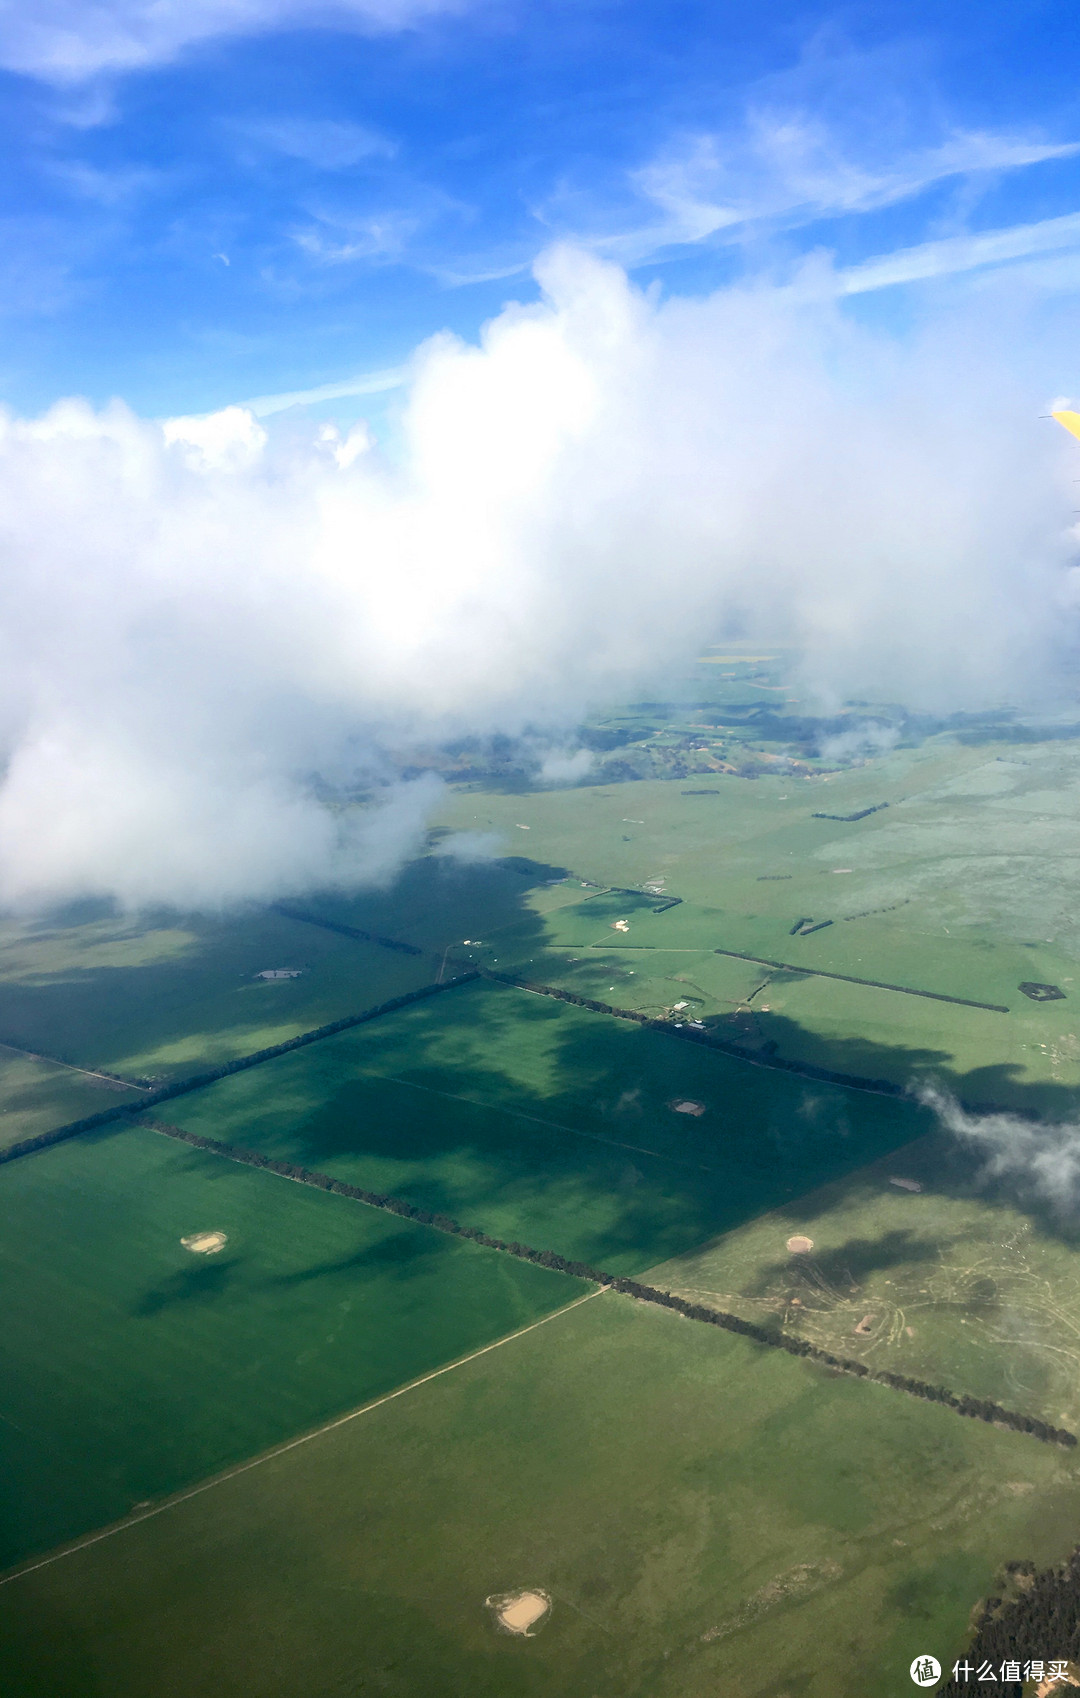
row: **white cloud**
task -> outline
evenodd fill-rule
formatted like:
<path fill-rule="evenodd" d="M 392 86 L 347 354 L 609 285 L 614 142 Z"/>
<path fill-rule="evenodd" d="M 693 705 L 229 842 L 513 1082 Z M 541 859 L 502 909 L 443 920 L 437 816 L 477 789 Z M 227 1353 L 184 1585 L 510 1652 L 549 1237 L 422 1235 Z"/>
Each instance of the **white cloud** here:
<path fill-rule="evenodd" d="M 554 750 L 544 756 L 540 770 L 540 782 L 553 785 L 568 785 L 581 782 L 588 775 L 595 763 L 593 753 L 584 747 L 571 752 L 567 750 Z"/>
<path fill-rule="evenodd" d="M 404 366 L 360 375 L 355 377 L 299 390 L 255 397 L 240 404 L 257 418 L 269 416 L 295 406 L 303 406 L 328 400 L 382 393 L 402 387 L 408 379 L 408 370 Z"/>
<path fill-rule="evenodd" d="M 334 171 L 348 168 L 366 160 L 392 158 L 397 148 L 390 139 L 371 128 L 348 121 L 294 117 L 284 117 L 273 120 L 252 121 L 236 127 L 242 138 L 260 150 L 293 158 L 322 170 Z"/>
<path fill-rule="evenodd" d="M 253 464 L 266 446 L 267 436 L 249 409 L 234 405 L 209 415 L 178 417 L 163 422 L 162 433 L 166 445 L 178 445 L 184 450 L 187 461 L 197 471 L 240 470 Z"/>
<path fill-rule="evenodd" d="M 417 352 L 392 465 L 361 436 L 344 443 L 315 426 L 308 444 L 266 433 L 247 409 L 156 425 L 125 410 L 65 401 L 38 420 L 0 419 L 0 517 L 6 538 L 0 628 L 0 900 L 31 902 L 84 892 L 112 892 L 125 902 L 226 900 L 379 875 L 417 839 L 431 793 L 405 786 L 378 815 L 319 799 L 393 776 L 389 749 L 410 757 L 436 738 L 544 728 L 555 750 L 587 707 L 698 651 L 703 634 L 737 624 L 752 641 L 786 639 L 806 649 L 806 683 L 823 691 L 956 706 L 1047 683 L 1063 636 L 1073 445 L 1037 421 L 1047 393 L 1078 378 L 1055 362 L 1053 315 L 1026 327 L 1013 301 L 984 295 L 975 310 L 933 321 L 901 346 L 849 323 L 835 301 L 757 287 L 662 303 L 634 290 L 620 271 L 571 249 L 545 255 L 540 303 L 505 308 L 475 347 L 442 335 Z"/>
<path fill-rule="evenodd" d="M 725 131 L 700 131 L 672 138 L 653 158 L 630 173 L 630 184 L 639 203 L 652 210 L 612 230 L 597 226 L 588 236 L 580 226 L 577 239 L 624 264 L 638 264 L 668 252 L 707 241 L 742 242 L 760 234 L 803 228 L 825 218 L 869 213 L 913 199 L 935 185 L 959 178 L 971 182 L 1078 154 L 1080 142 L 1052 143 L 1035 137 L 956 130 L 930 146 L 903 145 L 892 134 L 855 133 L 799 108 L 751 107 L 741 127 Z M 584 205 L 554 197 L 543 213 L 546 222 L 566 225 L 589 215 L 588 196 Z"/>
<path fill-rule="evenodd" d="M 467 864 L 489 861 L 506 854 L 507 842 L 505 836 L 499 832 L 459 831 L 450 834 L 438 842 L 433 851 L 437 856 L 457 860 Z"/>
<path fill-rule="evenodd" d="M 191 46 L 222 36 L 253 35 L 281 28 L 326 25 L 375 31 L 405 30 L 435 13 L 462 11 L 470 0 L 319 0 L 313 5 L 310 0 L 6 0 L 0 11 L 0 66 L 61 86 L 72 86 L 101 74 L 133 71 L 169 61 Z"/>
<path fill-rule="evenodd" d="M 825 761 L 846 763 L 858 759 L 882 753 L 894 747 L 899 739 L 899 731 L 889 726 L 867 721 L 847 731 L 823 738 L 819 746 L 819 755 Z"/>
<path fill-rule="evenodd" d="M 1075 1218 L 1080 1202 L 1080 1123 L 1074 1121 L 1038 1122 L 1010 1113 L 973 1114 L 965 1112 L 952 1097 L 936 1089 L 923 1089 L 919 1099 L 935 1111 L 944 1128 L 982 1159 L 981 1178 L 985 1181 L 1006 1181 L 1018 1190 L 1022 1201 L 1036 1201 L 1047 1206 L 1060 1221 Z"/>
<path fill-rule="evenodd" d="M 836 285 L 842 294 L 856 294 L 917 281 L 924 281 L 1046 254 L 1066 252 L 1080 248 L 1080 212 L 1055 218 L 973 234 L 941 239 L 876 257 L 837 273 Z"/>

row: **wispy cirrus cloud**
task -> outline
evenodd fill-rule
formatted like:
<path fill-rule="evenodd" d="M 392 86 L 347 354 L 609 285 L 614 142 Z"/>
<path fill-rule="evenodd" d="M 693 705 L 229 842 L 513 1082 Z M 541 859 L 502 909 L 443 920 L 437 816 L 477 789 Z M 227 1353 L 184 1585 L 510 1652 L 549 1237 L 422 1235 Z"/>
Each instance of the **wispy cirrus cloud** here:
<path fill-rule="evenodd" d="M 345 120 L 306 116 L 286 116 L 251 120 L 237 124 L 235 129 L 245 149 L 254 153 L 291 159 L 320 171 L 345 170 L 367 161 L 391 159 L 397 152 L 397 143 L 372 127 Z"/>
<path fill-rule="evenodd" d="M 272 416 L 294 406 L 306 406 L 332 400 L 384 393 L 401 387 L 406 383 L 409 374 L 407 366 L 365 373 L 305 389 L 253 397 L 239 404 L 256 418 Z"/>
<path fill-rule="evenodd" d="M 1043 255 L 1060 254 L 1080 250 L 1080 213 L 1072 213 L 1055 218 L 928 242 L 870 259 L 836 274 L 837 292 L 849 295 L 986 268 Z"/>
<path fill-rule="evenodd" d="M 739 242 L 766 232 L 804 229 L 823 219 L 874 212 L 917 198 L 936 185 L 962 179 L 987 178 L 1080 154 L 1080 144 L 981 131 L 953 131 L 935 145 L 882 152 L 863 138 L 862 145 L 803 111 L 752 110 L 743 131 L 723 134 L 699 132 L 675 138 L 648 162 L 630 171 L 628 181 L 642 217 L 617 229 L 574 236 L 626 264 L 638 264 L 674 250 L 712 240 Z M 542 213 L 547 222 L 560 223 L 562 210 L 556 199 Z"/>
<path fill-rule="evenodd" d="M 263 34 L 280 28 L 325 26 L 385 32 L 411 28 L 434 14 L 465 11 L 472 0 L 324 0 L 313 5 L 310 0 L 6 0 L 0 10 L 0 66 L 64 88 L 105 74 L 129 72 L 167 63 L 192 46 L 220 37 Z"/>

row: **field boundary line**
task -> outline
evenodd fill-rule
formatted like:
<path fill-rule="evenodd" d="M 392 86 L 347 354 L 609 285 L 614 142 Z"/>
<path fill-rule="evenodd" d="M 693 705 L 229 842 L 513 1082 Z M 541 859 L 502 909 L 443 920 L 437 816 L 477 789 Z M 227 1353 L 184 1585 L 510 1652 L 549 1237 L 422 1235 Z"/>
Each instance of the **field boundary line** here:
<path fill-rule="evenodd" d="M 23 1157 L 114 1122 L 138 1115 L 159 1104 L 207 1087 L 225 1078 L 283 1056 L 293 1051 L 334 1036 L 480 978 L 479 971 L 470 969 L 448 980 L 423 986 L 365 1010 L 345 1016 L 276 1044 L 231 1060 L 203 1073 L 186 1077 L 144 1094 L 141 1102 L 123 1103 L 0 1149 L 0 1164 Z"/>
<path fill-rule="evenodd" d="M 670 1292 L 520 1242 L 507 1243 L 441 1213 L 433 1213 L 395 1197 L 373 1192 L 299 1165 L 219 1142 L 176 1126 L 150 1122 L 159 1133 L 230 1160 L 348 1198 L 529 1263 L 607 1288 L 640 1301 L 675 1310 L 686 1318 L 708 1324 L 868 1381 L 949 1407 L 956 1412 L 1034 1436 L 1042 1441 L 1076 1447 L 1077 1435 L 994 1403 L 907 1376 L 874 1369 L 854 1359 L 839 1357 L 793 1334 L 772 1332 L 735 1314 L 691 1302 Z"/>
<path fill-rule="evenodd" d="M 355 1420 L 423 1385 L 518 1339 L 604 1293 L 606 1286 L 585 1295 L 516 1331 L 411 1381 L 310 1431 L 283 1443 L 178 1494 L 141 1514 L 129 1517 L 32 1563 L 24 1565 L 0 1578 L 0 1588 L 52 1565 L 153 1518 Z"/>
<path fill-rule="evenodd" d="M 946 1002 L 951 1004 L 1007 1014 L 1011 1011 L 1008 1007 L 910 987 L 905 987 L 882 981 L 876 981 L 810 966 L 782 962 L 717 947 L 713 953 L 776 969 L 809 976 L 816 976 L 871 988 L 880 988 L 891 992 Z"/>
<path fill-rule="evenodd" d="M 303 911 L 281 902 L 272 904 L 273 911 L 284 917 L 299 923 L 312 925 L 358 941 L 370 942 L 387 949 L 414 956 L 421 957 L 426 953 L 423 949 L 406 941 L 393 938 Z"/>
<path fill-rule="evenodd" d="M 106 1072 L 84 1068 L 43 1052 L 34 1051 L 6 1040 L 0 1040 L 0 1048 L 29 1059 L 103 1081 L 121 1088 L 147 1093 L 153 1088 Z"/>
<path fill-rule="evenodd" d="M 908 1088 L 889 1080 L 865 1078 L 786 1057 L 765 1049 L 757 1050 L 718 1036 L 713 1031 L 650 1016 L 639 1011 L 600 1002 L 568 990 L 480 967 L 477 974 L 484 980 L 529 993 L 548 996 L 590 1012 L 604 1014 L 728 1056 L 756 1067 L 786 1072 L 799 1077 L 863 1092 L 900 1098 L 909 1096 Z M 974 1102 L 958 1097 L 960 1107 L 972 1114 L 1010 1113 L 1033 1124 L 1041 1124 L 1038 1116 L 1009 1105 L 990 1102 Z M 775 969 L 785 965 L 725 950 L 687 951 L 687 953 L 719 953 Z M 787 971 L 835 978 L 841 975 L 819 973 L 816 969 L 788 966 Z M 907 993 L 949 1001 L 960 1001 L 935 993 L 912 991 Z M 1006 1013 L 1012 1011 L 999 1005 L 969 1004 Z M 851 980 L 878 988 L 901 989 L 871 981 Z"/>
<path fill-rule="evenodd" d="M 888 1080 L 876 1080 L 839 1072 L 759 1050 L 716 1036 L 714 1032 L 681 1025 L 634 1010 L 604 1003 L 558 987 L 520 978 L 482 967 L 477 972 L 482 979 L 513 989 L 550 997 L 591 1012 L 609 1015 L 684 1042 L 688 1042 L 761 1068 L 787 1072 L 797 1076 L 874 1094 L 901 1097 L 907 1094 L 904 1088 Z M 971 1105 L 962 1101 L 961 1106 L 974 1112 L 995 1112 L 992 1105 Z M 718 952 L 705 950 L 684 952 L 697 954 Z"/>
<path fill-rule="evenodd" d="M 372 1079 L 381 1079 L 408 1088 L 433 1094 L 442 1099 L 456 1101 L 470 1107 L 476 1107 L 558 1131 L 574 1137 L 582 1138 L 611 1147 L 643 1155 L 683 1167 L 718 1175 L 720 1170 L 634 1145 L 535 1116 L 516 1109 L 438 1090 L 433 1087 L 397 1076 L 368 1071 L 362 1076 Z"/>

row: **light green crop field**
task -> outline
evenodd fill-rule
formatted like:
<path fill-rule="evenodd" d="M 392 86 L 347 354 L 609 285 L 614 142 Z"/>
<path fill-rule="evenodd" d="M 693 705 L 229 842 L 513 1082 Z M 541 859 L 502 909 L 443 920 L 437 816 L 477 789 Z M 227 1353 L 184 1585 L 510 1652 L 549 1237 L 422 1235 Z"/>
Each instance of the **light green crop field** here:
<path fill-rule="evenodd" d="M 636 1271 L 762 1212 L 795 1193 L 912 1139 L 930 1120 L 917 1105 L 803 1080 L 686 1043 L 676 1037 L 509 987 L 474 982 L 164 1104 L 159 1116 L 198 1134 L 291 1160 L 451 1216 L 509 1241 L 515 1239 L 615 1272 Z"/>
<path fill-rule="evenodd" d="M 445 830 L 496 832 L 509 850 L 524 842 L 539 866 L 569 865 L 579 878 L 564 888 L 577 900 L 554 909 L 525 890 L 520 918 L 484 935 L 473 958 L 618 1005 L 660 1012 L 678 999 L 678 979 L 698 986 L 689 1016 L 711 1022 L 733 1016 L 759 1045 L 774 1043 L 781 1057 L 904 1085 L 915 1075 L 932 1071 L 972 1103 L 1054 1113 L 1070 1106 L 1080 1090 L 1080 1032 L 1075 1011 L 1080 989 L 1080 859 L 1074 850 L 1080 815 L 1080 749 L 1068 741 L 970 747 L 937 737 L 918 749 L 900 749 L 858 768 L 826 774 L 646 781 L 517 795 L 465 789 L 446 805 Z M 738 961 L 719 971 L 709 957 L 718 948 L 785 964 L 787 971 Z M 1005 1006 L 1007 1015 L 902 993 L 905 989 Z M 1019 986 L 1030 982 L 1054 985 L 1065 994 L 1058 1000 L 1031 1002 Z M 582 888 L 582 877 L 597 886 L 652 886 L 656 898 Z M 843 984 L 831 972 L 900 987 L 895 991 Z M 858 820 L 814 818 L 815 813 L 853 814 L 875 809 Z M 671 895 L 681 904 L 653 913 Z"/>
<path fill-rule="evenodd" d="M 972 1601 L 990 1588 L 1007 1559 L 1056 1560 L 1075 1539 L 1080 1480 L 1072 1454 L 816 1368 L 699 1324 L 606 1293 L 300 1446 L 0 1587 L 0 1685 L 8 1698 L 183 1698 L 210 1685 L 233 1698 L 339 1698 L 369 1691 L 400 1698 L 770 1698 L 899 1698 L 911 1689 L 907 1665 L 922 1651 L 950 1662 L 960 1650 Z M 533 1587 L 552 1597 L 551 1614 L 531 1638 L 499 1632 L 485 1599 Z"/>
<path fill-rule="evenodd" d="M 136 1101 L 139 1094 L 134 1088 L 32 1055 L 27 1055 L 0 1045 L 0 1148 L 120 1103 Z"/>
<path fill-rule="evenodd" d="M 71 914 L 61 921 L 4 921 L 0 927 L 0 1039 L 87 1068 L 104 1068 L 133 1078 L 171 1079 L 267 1046 L 434 980 L 439 963 L 341 936 L 270 910 L 230 918 L 172 917 L 155 921 Z M 255 975 L 267 970 L 299 970 L 297 978 L 263 981 Z"/>
<path fill-rule="evenodd" d="M 126 1514 L 135 1502 L 158 1497 L 507 1333 L 581 1294 L 581 1283 L 353 1202 L 211 1156 L 141 1129 L 72 1141 L 0 1167 L 0 1290 L 4 1313 L 0 1379 L 1 1565 Z M 219 1231 L 227 1236 L 223 1249 L 204 1255 L 183 1247 L 182 1238 Z"/>
<path fill-rule="evenodd" d="M 812 1342 L 834 1353 L 982 1397 L 1080 1432 L 1080 1244 L 1075 1227 L 975 1187 L 979 1158 L 937 1133 L 765 1216 L 692 1253 L 650 1270 L 649 1282 Z M 795 1234 L 812 1240 L 812 1252 L 789 1254 L 785 1244 Z"/>

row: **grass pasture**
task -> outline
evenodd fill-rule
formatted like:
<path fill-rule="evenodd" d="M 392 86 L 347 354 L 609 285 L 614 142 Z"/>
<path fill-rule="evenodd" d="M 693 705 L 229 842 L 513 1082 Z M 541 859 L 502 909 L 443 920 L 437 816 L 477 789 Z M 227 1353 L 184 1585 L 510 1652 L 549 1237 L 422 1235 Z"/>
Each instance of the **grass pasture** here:
<path fill-rule="evenodd" d="M 1010 1558 L 1056 1559 L 1073 1543 L 1080 1496 L 1076 1462 L 1068 1453 L 842 1377 L 609 1293 L 363 1415 L 105 1539 L 0 1586 L 0 1682 L 7 1698 L 183 1698 L 210 1683 L 233 1698 L 339 1698 L 368 1691 L 403 1698 L 736 1698 L 902 1698 L 914 1654 L 932 1650 L 946 1664 L 960 1651 L 971 1607 Z M 498 1633 L 484 1599 L 520 1587 L 541 1587 L 554 1598 L 551 1617 L 533 1639 Z"/>
<path fill-rule="evenodd" d="M 0 1044 L 0 1149 L 121 1102 L 135 1101 L 140 1093 L 106 1078 L 94 1076 L 34 1055 L 28 1055 Z"/>
<path fill-rule="evenodd" d="M 0 1382 L 1 1565 L 127 1514 L 135 1503 L 159 1497 L 508 1333 L 582 1294 L 581 1283 L 335 1196 L 252 1170 L 137 1128 L 99 1138 L 84 1137 L 0 1167 L 0 1289 L 5 1315 Z M 183 1248 L 181 1238 L 202 1232 L 225 1232 L 225 1249 L 205 1256 Z"/>
<path fill-rule="evenodd" d="M 635 1272 L 753 1216 L 794 1194 L 911 1139 L 926 1122 L 925 1112 L 910 1104 L 804 1081 L 686 1044 L 677 1038 L 512 988 L 474 983 L 164 1104 L 162 1117 L 198 1134 L 273 1155 L 442 1212 L 508 1240 L 517 1239 L 616 1272 Z M 679 1100 L 703 1104 L 701 1116 L 674 1111 Z"/>
<path fill-rule="evenodd" d="M 975 1186 L 973 1155 L 936 1133 L 733 1231 L 710 1245 L 649 1271 L 650 1283 L 803 1338 L 838 1355 L 976 1395 L 1080 1433 L 1080 1238 L 1050 1218 L 1019 1208 L 1000 1185 L 998 1195 Z M 813 1253 L 790 1255 L 785 1242 L 796 1233 L 812 1238 Z M 922 1186 L 918 1193 L 890 1182 L 895 1176 Z"/>
<path fill-rule="evenodd" d="M 1080 991 L 1080 932 L 1075 835 L 1080 815 L 1080 755 L 1074 742 L 976 742 L 967 745 L 942 736 L 839 772 L 677 780 L 652 779 L 522 795 L 466 789 L 447 803 L 445 829 L 494 832 L 515 849 L 524 824 L 531 855 L 600 885 L 631 888 L 658 881 L 682 903 L 657 914 L 660 901 L 608 890 L 552 912 L 525 889 L 519 918 L 481 934 L 489 962 L 636 1009 L 670 1005 L 674 961 L 702 987 L 701 1017 L 722 1017 L 740 995 L 762 1006 L 760 1041 L 775 1042 L 782 1056 L 907 1084 L 913 1073 L 933 1068 L 970 1102 L 1057 1113 L 1080 1093 L 1080 1032 L 1074 1011 Z M 1007 1017 L 926 999 L 841 985 L 818 974 L 831 972 L 1008 1007 Z M 790 974 L 746 964 L 745 979 L 716 978 L 705 957 L 717 947 L 790 964 Z M 1066 993 L 1059 1001 L 1030 1002 L 1018 987 L 1027 982 L 1054 984 Z M 826 927 L 792 936 L 799 919 Z"/>
<path fill-rule="evenodd" d="M 52 921 L 4 921 L 0 927 L 0 1039 L 87 1068 L 105 1068 L 128 1077 L 168 1080 L 267 1046 L 433 981 L 439 962 L 338 935 L 269 910 L 222 918 L 165 916 L 140 921 L 83 910 Z M 299 978 L 263 982 L 255 975 L 270 969 L 300 969 Z"/>

